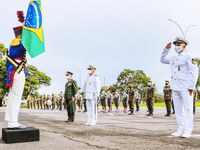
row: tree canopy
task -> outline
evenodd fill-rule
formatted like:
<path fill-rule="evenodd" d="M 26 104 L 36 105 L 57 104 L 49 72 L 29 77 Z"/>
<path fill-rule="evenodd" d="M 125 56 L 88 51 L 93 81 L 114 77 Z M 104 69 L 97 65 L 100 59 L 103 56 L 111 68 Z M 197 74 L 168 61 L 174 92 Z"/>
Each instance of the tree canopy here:
<path fill-rule="evenodd" d="M 143 91 L 147 86 L 148 81 L 152 79 L 146 75 L 142 70 L 136 70 L 124 69 L 120 74 L 117 79 L 117 86 L 121 92 L 123 91 L 127 91 L 128 89 L 129 84 L 132 84 L 135 89 L 136 87 L 139 91 Z"/>
<path fill-rule="evenodd" d="M 51 78 L 44 73 L 38 70 L 35 66 L 31 65 L 28 65 L 27 69 L 29 74 L 26 79 L 24 90 L 24 94 L 25 98 L 30 94 L 32 95 L 36 95 L 38 90 L 39 88 L 40 90 L 41 86 L 50 86 L 51 82 Z"/>

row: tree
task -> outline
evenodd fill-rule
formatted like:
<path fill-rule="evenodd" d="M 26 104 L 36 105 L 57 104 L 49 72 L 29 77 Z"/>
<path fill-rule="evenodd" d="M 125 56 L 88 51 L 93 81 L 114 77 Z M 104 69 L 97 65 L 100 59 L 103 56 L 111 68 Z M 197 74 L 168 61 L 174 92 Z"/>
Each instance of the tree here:
<path fill-rule="evenodd" d="M 117 79 L 117 88 L 121 91 L 119 92 L 128 91 L 128 85 L 131 84 L 133 85 L 135 89 L 139 89 L 138 90 L 141 95 L 141 98 L 143 101 L 146 96 L 146 88 L 149 80 L 151 80 L 151 78 L 146 75 L 142 70 L 136 70 L 124 69 L 120 74 Z"/>
<path fill-rule="evenodd" d="M 32 65 L 28 65 L 27 70 L 29 74 L 26 79 L 24 90 L 24 95 L 23 93 L 25 100 L 29 94 L 34 95 L 38 95 L 37 91 L 42 87 L 40 86 L 50 86 L 51 82 L 51 78 L 44 73 L 38 70 L 35 66 Z"/>
<path fill-rule="evenodd" d="M 2 105 L 2 101 L 6 94 L 6 92 L 9 90 L 5 87 L 6 83 L 6 65 L 5 67 L 6 62 L 4 58 L 3 60 L 3 56 L 5 56 L 7 49 L 4 45 L 5 44 L 0 43 L 0 108 Z"/>
<path fill-rule="evenodd" d="M 102 86 L 101 89 L 101 91 L 105 90 L 103 91 L 108 91 L 109 89 L 109 87 L 107 86 Z"/>
<path fill-rule="evenodd" d="M 6 87 L 6 66 L 5 65 L 6 61 L 1 59 L 0 60 L 0 108 L 2 105 L 2 101 L 8 91 L 8 89 Z"/>
<path fill-rule="evenodd" d="M 8 49 L 6 48 L 4 44 L 0 43 L 0 59 L 3 59 L 3 55 L 4 57 Z"/>

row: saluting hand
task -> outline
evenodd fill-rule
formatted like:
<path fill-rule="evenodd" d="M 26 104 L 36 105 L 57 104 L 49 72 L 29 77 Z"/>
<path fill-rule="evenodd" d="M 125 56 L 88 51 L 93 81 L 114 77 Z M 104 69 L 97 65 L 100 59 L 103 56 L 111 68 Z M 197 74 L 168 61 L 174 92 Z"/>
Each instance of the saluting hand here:
<path fill-rule="evenodd" d="M 172 48 L 171 47 L 172 42 L 171 44 L 171 42 L 167 44 L 166 47 L 168 49 Z"/>

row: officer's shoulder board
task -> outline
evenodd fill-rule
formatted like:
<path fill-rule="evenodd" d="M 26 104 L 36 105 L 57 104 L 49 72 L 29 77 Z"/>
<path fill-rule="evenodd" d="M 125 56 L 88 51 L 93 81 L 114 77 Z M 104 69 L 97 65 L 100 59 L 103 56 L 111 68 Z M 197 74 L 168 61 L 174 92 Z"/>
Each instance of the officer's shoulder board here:
<path fill-rule="evenodd" d="M 197 64 L 197 60 L 194 58 L 192 58 L 192 64 L 195 65 Z"/>

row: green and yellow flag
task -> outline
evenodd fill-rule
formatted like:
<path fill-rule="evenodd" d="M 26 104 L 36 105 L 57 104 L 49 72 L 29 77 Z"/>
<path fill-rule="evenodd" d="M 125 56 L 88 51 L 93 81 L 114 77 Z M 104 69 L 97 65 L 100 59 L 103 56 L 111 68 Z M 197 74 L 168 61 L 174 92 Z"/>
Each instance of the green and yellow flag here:
<path fill-rule="evenodd" d="M 22 36 L 22 40 L 21 41 L 23 45 L 28 52 L 31 57 L 32 58 L 33 58 L 39 55 L 44 52 L 45 52 L 45 48 L 43 30 L 42 16 L 41 5 L 41 0 L 30 0 L 28 9 L 25 21 L 23 28 Z"/>

